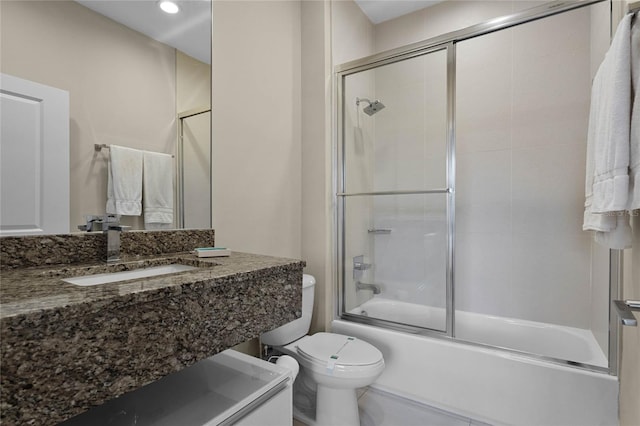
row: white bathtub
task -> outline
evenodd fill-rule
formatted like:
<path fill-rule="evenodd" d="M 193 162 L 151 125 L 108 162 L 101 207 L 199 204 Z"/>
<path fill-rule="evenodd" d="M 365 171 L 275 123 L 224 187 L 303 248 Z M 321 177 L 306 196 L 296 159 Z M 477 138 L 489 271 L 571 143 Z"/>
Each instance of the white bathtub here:
<path fill-rule="evenodd" d="M 383 352 L 386 365 L 385 371 L 372 387 L 468 417 L 498 425 L 513 425 L 560 426 L 617 425 L 618 399 L 618 378 L 606 374 L 551 363 L 495 349 L 484 348 L 452 341 L 399 332 L 342 320 L 333 320 L 332 332 L 355 336 L 371 343 Z M 527 351 L 536 342 L 548 349 L 563 345 L 563 353 L 557 352 L 554 356 L 563 359 L 570 359 L 593 349 L 582 361 L 597 365 L 605 362 L 597 344 L 583 340 L 585 330 L 549 326 L 538 323 L 457 312 L 457 336 L 471 340 L 471 336 L 481 336 L 484 342 L 498 346 L 508 346 Z M 372 317 L 381 316 L 403 323 L 402 313 L 417 319 L 421 316 L 414 309 L 429 309 L 411 304 L 380 298 L 375 298 L 358 307 Z M 441 322 L 442 310 L 432 309 L 421 317 Z M 570 341 L 581 348 L 563 344 Z"/>
<path fill-rule="evenodd" d="M 572 327 L 555 325 L 512 318 L 508 318 L 460 311 L 455 312 L 456 327 L 456 337 L 461 340 L 484 343 L 488 345 L 512 349 L 559 359 L 602 367 L 608 367 L 607 359 L 592 333 L 588 330 Z M 349 312 L 376 318 L 428 328 L 444 330 L 446 322 L 445 309 L 388 299 L 376 296 Z"/>

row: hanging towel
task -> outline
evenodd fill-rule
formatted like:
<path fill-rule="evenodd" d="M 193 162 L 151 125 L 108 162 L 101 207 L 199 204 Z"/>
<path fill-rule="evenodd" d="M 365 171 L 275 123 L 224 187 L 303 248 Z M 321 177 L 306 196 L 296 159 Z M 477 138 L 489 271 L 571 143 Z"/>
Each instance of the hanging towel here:
<path fill-rule="evenodd" d="M 632 95 L 633 99 L 632 108 L 630 136 L 630 182 L 631 192 L 629 209 L 632 210 L 640 209 L 640 94 L 640 13 L 636 12 L 632 21 L 631 36 L 631 63 L 632 85 Z"/>
<path fill-rule="evenodd" d="M 144 171 L 143 175 L 144 187 L 144 215 L 145 229 L 169 229 L 173 227 L 173 163 L 171 155 L 144 151 Z"/>
<path fill-rule="evenodd" d="M 110 150 L 108 170 L 108 181 L 106 213 L 111 214 L 138 216 L 141 214 L 142 210 L 141 202 L 142 194 L 143 152 L 138 150 L 115 145 L 111 145 Z"/>
<path fill-rule="evenodd" d="M 609 49 L 594 78 L 591 96 L 591 106 L 587 139 L 587 154 L 585 198 L 585 208 L 583 229 L 597 231 L 595 240 L 611 248 L 621 249 L 631 246 L 631 230 L 628 219 L 623 212 L 629 208 L 630 182 L 629 169 L 630 161 L 631 89 L 631 27 L 632 17 L 630 13 L 621 20 Z"/>

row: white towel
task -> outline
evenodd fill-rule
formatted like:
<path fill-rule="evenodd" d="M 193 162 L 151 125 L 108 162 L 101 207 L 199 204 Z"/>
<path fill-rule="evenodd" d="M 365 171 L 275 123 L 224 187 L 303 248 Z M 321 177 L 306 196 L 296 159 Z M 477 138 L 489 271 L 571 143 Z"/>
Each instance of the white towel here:
<path fill-rule="evenodd" d="M 144 171 L 143 175 L 144 187 L 144 213 L 145 229 L 168 229 L 173 227 L 173 163 L 171 155 L 144 151 Z"/>
<path fill-rule="evenodd" d="M 630 181 L 631 193 L 629 210 L 640 209 L 640 94 L 640 13 L 636 12 L 631 29 L 631 60 L 632 90 L 633 98 L 631 122 L 630 137 Z"/>
<path fill-rule="evenodd" d="M 630 182 L 629 183 L 631 106 L 631 27 L 632 15 L 627 15 L 621 21 L 608 51 L 594 78 L 591 97 L 591 107 L 587 139 L 586 194 L 583 229 L 597 231 L 595 240 L 617 250 L 631 246 L 631 229 L 626 216 L 615 213 L 627 210 L 629 206 Z M 600 236 L 600 232 L 609 234 Z"/>
<path fill-rule="evenodd" d="M 142 211 L 141 201 L 142 197 L 142 185 L 143 155 L 142 151 L 115 145 L 111 145 L 109 156 L 107 197 L 106 212 L 109 214 L 114 214 L 134 216 L 139 216 Z"/>

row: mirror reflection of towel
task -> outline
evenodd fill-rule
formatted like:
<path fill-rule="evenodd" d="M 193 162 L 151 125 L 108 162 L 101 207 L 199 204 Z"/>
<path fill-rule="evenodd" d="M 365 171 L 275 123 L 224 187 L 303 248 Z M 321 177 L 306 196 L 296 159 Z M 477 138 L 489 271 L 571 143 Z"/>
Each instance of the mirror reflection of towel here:
<path fill-rule="evenodd" d="M 106 213 L 111 214 L 138 216 L 141 214 L 143 159 L 143 152 L 139 150 L 114 145 L 110 145 L 109 156 L 107 198 Z"/>
<path fill-rule="evenodd" d="M 144 151 L 143 167 L 143 196 L 145 229 L 169 229 L 173 227 L 173 161 L 171 155 Z"/>

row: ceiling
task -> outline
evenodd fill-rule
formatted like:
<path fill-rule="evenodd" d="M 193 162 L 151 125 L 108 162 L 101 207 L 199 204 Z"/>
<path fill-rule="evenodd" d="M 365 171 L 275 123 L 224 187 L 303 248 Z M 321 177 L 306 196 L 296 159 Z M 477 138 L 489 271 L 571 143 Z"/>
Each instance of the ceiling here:
<path fill-rule="evenodd" d="M 440 3 L 445 0 L 354 0 L 374 25 L 385 21 L 390 20 L 409 13 Z"/>
<path fill-rule="evenodd" d="M 205 63 L 211 64 L 211 0 L 176 0 L 181 9 L 178 14 L 170 15 L 163 12 L 159 9 L 157 1 L 153 0 L 117 1 L 110 0 L 75 0 L 79 3 L 122 24 L 161 42 L 171 46 Z"/>
<path fill-rule="evenodd" d="M 125 1 L 103 0 L 75 0 L 79 3 L 99 13 L 165 44 L 169 45 L 205 63 L 211 64 L 211 0 L 176 0 L 182 10 L 173 16 L 160 11 L 157 0 L 131 0 Z M 371 21 L 376 24 L 440 3 L 445 0 L 354 0 Z"/>

